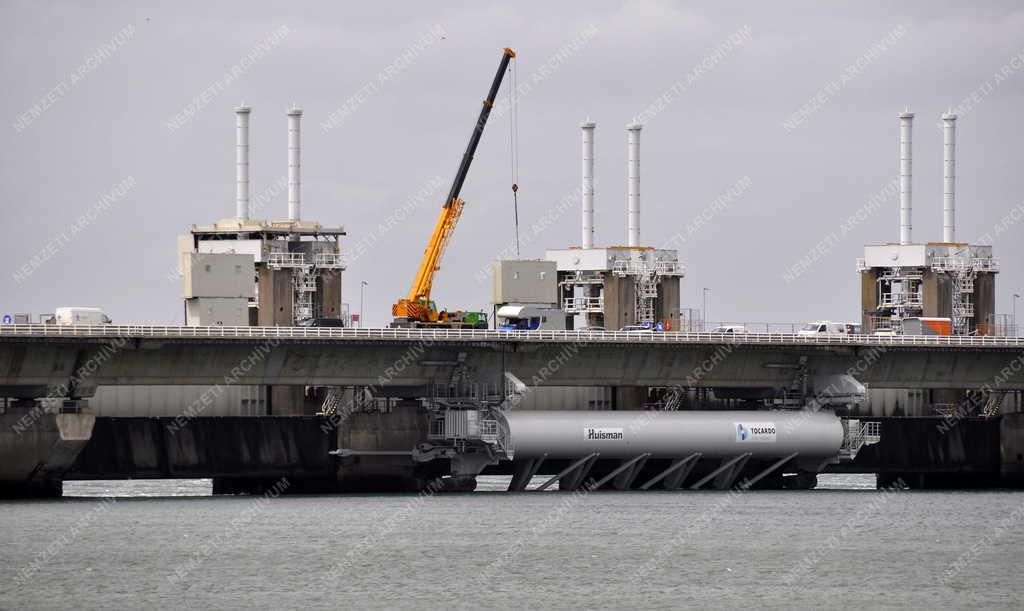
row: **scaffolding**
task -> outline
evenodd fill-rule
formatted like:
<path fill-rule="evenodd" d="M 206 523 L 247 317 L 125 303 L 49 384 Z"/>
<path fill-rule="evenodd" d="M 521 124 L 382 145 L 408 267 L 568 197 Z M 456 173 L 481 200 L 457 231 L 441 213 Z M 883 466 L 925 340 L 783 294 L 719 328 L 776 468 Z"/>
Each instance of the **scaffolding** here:
<path fill-rule="evenodd" d="M 994 273 L 999 271 L 998 261 L 993 258 L 979 257 L 972 257 L 968 255 L 955 255 L 944 257 L 938 257 L 932 260 L 931 270 L 948 276 L 952 283 L 952 310 L 953 330 L 954 334 L 961 335 L 968 334 L 971 328 L 975 317 L 974 296 L 974 285 L 978 272 Z"/>
<path fill-rule="evenodd" d="M 685 267 L 678 262 L 678 251 L 645 247 L 573 248 L 546 252 L 546 259 L 555 262 L 557 273 L 557 303 L 568 315 L 584 317 L 587 327 L 615 327 L 637 324 L 654 325 L 663 320 L 667 329 L 676 326 L 678 313 L 678 279 L 685 276 Z"/>
<path fill-rule="evenodd" d="M 315 301 L 314 295 L 317 291 L 318 279 L 325 271 L 345 270 L 345 261 L 344 256 L 338 253 L 321 252 L 314 254 L 310 263 L 305 254 L 300 252 L 270 252 L 267 263 L 270 268 L 280 270 L 287 269 L 291 270 L 292 278 L 292 310 L 294 323 L 315 317 L 314 305 Z"/>
<path fill-rule="evenodd" d="M 643 258 L 616 261 L 612 268 L 612 273 L 619 277 L 633 277 L 635 286 L 635 299 L 636 323 L 653 324 L 655 316 L 655 303 L 658 296 L 658 287 L 664 277 L 684 276 L 684 269 L 678 262 L 661 260 L 657 261 L 649 261 Z"/>
<path fill-rule="evenodd" d="M 566 277 L 559 281 L 559 295 L 568 295 L 562 298 L 561 307 L 568 314 L 599 314 L 604 312 L 604 299 L 603 295 L 604 279 L 600 273 L 577 271 L 571 276 Z M 576 295 L 576 288 L 582 289 L 584 295 L 580 296 Z"/>
<path fill-rule="evenodd" d="M 995 258 L 972 256 L 968 251 L 939 257 L 933 257 L 921 266 L 898 266 L 878 268 L 876 312 L 869 316 L 874 330 L 889 330 L 899 333 L 904 319 L 922 316 L 924 311 L 924 276 L 929 273 L 941 275 L 949 279 L 950 318 L 952 323 L 952 333 L 956 335 L 968 335 L 976 328 L 975 285 L 978 273 L 994 273 L 999 271 L 999 262 Z M 858 271 L 865 272 L 871 269 L 862 258 L 857 260 Z"/>
<path fill-rule="evenodd" d="M 922 269 L 914 267 L 892 267 L 883 269 L 877 279 L 877 293 L 876 314 L 872 317 L 874 330 L 891 330 L 898 333 L 902 327 L 902 323 L 906 318 L 922 316 L 924 306 L 922 293 L 924 273 Z"/>

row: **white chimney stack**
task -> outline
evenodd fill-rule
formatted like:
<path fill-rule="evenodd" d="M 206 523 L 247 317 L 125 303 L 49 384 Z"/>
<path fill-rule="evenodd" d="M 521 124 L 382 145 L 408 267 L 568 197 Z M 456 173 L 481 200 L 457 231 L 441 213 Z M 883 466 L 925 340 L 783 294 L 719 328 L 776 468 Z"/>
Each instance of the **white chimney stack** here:
<path fill-rule="evenodd" d="M 944 187 L 943 210 L 943 241 L 947 243 L 955 243 L 955 173 L 956 123 L 957 115 L 949 111 L 942 116 L 944 127 Z"/>
<path fill-rule="evenodd" d="M 243 105 L 235 108 L 236 118 L 236 217 L 240 220 L 248 220 L 250 215 L 249 200 L 249 117 L 252 108 Z"/>
<path fill-rule="evenodd" d="M 900 123 L 900 232 L 900 245 L 908 245 L 912 243 L 912 135 L 912 126 L 914 115 L 909 109 L 899 115 Z"/>
<path fill-rule="evenodd" d="M 634 122 L 627 126 L 628 136 L 628 247 L 640 247 L 640 196 L 639 157 L 640 135 L 642 127 L 640 123 Z"/>
<path fill-rule="evenodd" d="M 594 131 L 597 123 L 587 120 L 580 125 L 582 133 L 582 240 L 581 244 L 583 249 L 593 249 L 594 227 Z"/>
<path fill-rule="evenodd" d="M 288 112 L 288 187 L 288 220 L 295 222 L 300 220 L 301 212 L 301 201 L 300 197 L 301 181 L 301 144 L 300 123 L 303 111 L 295 106 Z"/>

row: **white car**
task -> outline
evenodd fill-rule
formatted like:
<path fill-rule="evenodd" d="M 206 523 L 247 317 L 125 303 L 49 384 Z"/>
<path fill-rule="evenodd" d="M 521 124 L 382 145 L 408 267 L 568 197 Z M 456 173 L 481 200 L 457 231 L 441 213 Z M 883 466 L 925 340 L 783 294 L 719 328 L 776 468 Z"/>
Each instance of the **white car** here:
<path fill-rule="evenodd" d="M 711 330 L 711 333 L 734 334 L 746 334 L 748 329 L 743 325 L 721 325 Z"/>
<path fill-rule="evenodd" d="M 797 333 L 797 335 L 806 336 L 820 334 L 841 334 L 846 332 L 846 327 L 844 323 L 840 323 L 829 321 L 816 321 L 805 324 Z"/>

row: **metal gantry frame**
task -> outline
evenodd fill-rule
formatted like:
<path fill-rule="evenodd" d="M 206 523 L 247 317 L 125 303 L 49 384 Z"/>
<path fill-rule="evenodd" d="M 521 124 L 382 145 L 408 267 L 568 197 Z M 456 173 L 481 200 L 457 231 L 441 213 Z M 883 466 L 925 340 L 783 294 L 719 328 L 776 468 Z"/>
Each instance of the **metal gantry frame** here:
<path fill-rule="evenodd" d="M 923 311 L 922 285 L 923 281 L 923 272 L 920 268 L 912 267 L 892 267 L 884 269 L 877 279 L 878 289 L 877 309 L 888 313 L 887 317 L 876 319 L 875 329 L 898 329 L 904 319 L 921 315 Z"/>
<path fill-rule="evenodd" d="M 302 320 L 314 317 L 314 295 L 317 290 L 317 280 L 325 271 L 345 270 L 345 257 L 339 253 L 315 253 L 310 262 L 304 253 L 296 252 L 273 252 L 268 255 L 267 265 L 273 269 L 290 269 L 292 273 L 292 302 L 293 322 L 297 323 Z"/>
<path fill-rule="evenodd" d="M 568 314 L 602 314 L 604 310 L 604 279 L 600 272 L 586 272 L 578 270 L 571 277 L 567 277 L 559 281 L 560 295 L 571 295 L 562 299 L 562 309 Z M 582 296 L 576 296 L 576 288 L 582 288 L 586 293 Z M 595 286 L 597 295 L 593 294 Z"/>
<path fill-rule="evenodd" d="M 999 264 L 995 258 L 973 257 L 968 253 L 962 253 L 957 255 L 937 258 L 932 261 L 931 270 L 935 272 L 949 275 L 953 286 L 952 301 L 952 308 L 953 330 L 955 334 L 962 335 L 968 334 L 975 316 L 974 303 L 974 283 L 978 272 L 987 272 L 994 273 L 999 271 Z"/>
<path fill-rule="evenodd" d="M 941 257 L 935 257 L 924 267 L 905 267 L 897 266 L 881 268 L 877 281 L 877 310 L 884 313 L 873 318 L 876 330 L 889 329 L 898 329 L 905 318 L 922 316 L 924 308 L 922 288 L 925 272 L 947 275 L 951 282 L 951 316 L 954 335 L 968 335 L 975 317 L 974 290 L 978 272 L 994 273 L 999 271 L 999 261 L 993 257 L 974 257 L 967 248 L 963 252 Z M 858 272 L 864 272 L 869 270 L 864 258 L 858 258 L 857 263 Z"/>
<path fill-rule="evenodd" d="M 684 276 L 684 267 L 677 262 L 669 261 L 649 261 L 643 258 L 616 261 L 612 269 L 612 273 L 619 277 L 633 277 L 635 286 L 635 298 L 636 322 L 654 324 L 655 304 L 658 295 L 658 288 L 663 278 Z"/>

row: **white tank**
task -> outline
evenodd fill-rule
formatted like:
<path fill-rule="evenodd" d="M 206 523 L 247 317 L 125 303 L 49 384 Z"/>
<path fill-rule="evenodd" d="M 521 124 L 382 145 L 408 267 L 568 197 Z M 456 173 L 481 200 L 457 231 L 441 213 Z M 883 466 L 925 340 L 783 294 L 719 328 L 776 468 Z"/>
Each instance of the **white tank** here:
<path fill-rule="evenodd" d="M 782 411 L 511 411 L 503 413 L 509 441 L 515 458 L 579 458 L 597 452 L 601 458 L 631 458 L 649 452 L 652 458 L 677 458 L 700 452 L 704 458 L 729 458 L 750 452 L 752 458 L 779 458 L 798 452 L 798 460 L 831 458 L 838 454 L 845 438 L 841 420 L 830 412 Z"/>

